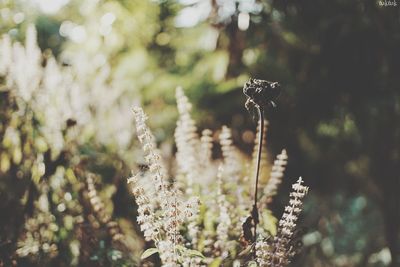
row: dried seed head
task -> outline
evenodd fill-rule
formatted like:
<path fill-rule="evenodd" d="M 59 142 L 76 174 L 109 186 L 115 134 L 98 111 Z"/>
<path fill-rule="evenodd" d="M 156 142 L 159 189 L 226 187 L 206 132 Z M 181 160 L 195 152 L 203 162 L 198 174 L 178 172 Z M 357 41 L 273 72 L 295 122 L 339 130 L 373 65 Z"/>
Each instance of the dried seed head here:
<path fill-rule="evenodd" d="M 248 79 L 250 80 L 244 84 L 243 93 L 248 97 L 246 103 L 246 107 L 249 111 L 251 107 L 257 106 L 264 109 L 270 106 L 275 106 L 274 100 L 280 95 L 281 88 L 278 82 L 272 82 L 264 80 L 254 79 Z"/>

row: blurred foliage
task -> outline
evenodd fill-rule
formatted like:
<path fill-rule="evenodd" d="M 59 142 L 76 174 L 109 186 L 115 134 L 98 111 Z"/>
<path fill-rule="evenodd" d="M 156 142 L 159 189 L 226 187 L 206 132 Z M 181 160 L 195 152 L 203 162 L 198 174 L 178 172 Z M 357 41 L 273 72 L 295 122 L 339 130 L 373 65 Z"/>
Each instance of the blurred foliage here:
<path fill-rule="evenodd" d="M 0 75 L 0 136 L 1 212 L 8 215 L 0 218 L 0 255 L 6 266 L 12 264 L 18 240 L 27 227 L 41 228 L 29 224 L 29 218 L 40 211 L 42 220 L 56 221 L 58 235 L 49 234 L 48 246 L 57 243 L 61 252 L 51 263 L 56 266 L 76 265 L 78 247 L 74 239 L 80 233 L 98 231 L 99 240 L 90 240 L 100 249 L 81 260 L 109 261 L 115 258 L 105 232 L 91 225 L 96 225 L 81 205 L 86 175 L 76 176 L 76 168 L 88 170 L 100 175 L 101 192 L 114 203 L 106 209 L 122 222 L 133 221 L 135 210 L 121 180 L 135 161 L 137 152 L 133 149 L 130 106 L 142 101 L 152 118 L 151 125 L 165 155 L 171 155 L 171 138 L 177 114 L 173 89 L 181 84 L 197 107 L 195 116 L 202 128 L 216 129 L 225 124 L 232 126 L 235 143 L 244 151 L 250 152 L 254 134 L 250 131 L 255 125 L 246 113 L 240 88 L 249 76 L 278 81 L 285 87 L 277 108 L 269 113 L 268 147 L 274 154 L 286 146 L 290 159 L 287 177 L 303 174 L 311 184 L 313 195 L 306 204 L 304 223 L 309 229 L 304 241 L 306 253 L 298 259 L 298 266 L 386 266 L 392 258 L 392 266 L 397 266 L 400 252 L 399 174 L 400 106 L 399 88 L 400 34 L 399 7 L 383 7 L 376 1 L 226 1 L 104 1 L 92 0 L 48 1 L 0 0 L 0 31 L 17 41 L 24 41 L 28 23 L 34 23 L 38 31 L 38 43 L 46 56 L 54 55 L 61 66 L 72 69 L 70 78 L 82 99 L 85 112 L 92 115 L 84 119 L 80 116 L 69 118 L 64 109 L 51 116 L 57 118 L 57 141 L 62 140 L 62 146 L 54 146 L 54 129 L 46 131 L 46 107 L 60 107 L 64 97 L 37 105 L 10 92 L 4 75 Z M 275 214 L 281 214 L 283 201 L 275 201 L 274 207 Z M 35 208 L 46 195 L 49 209 Z M 71 227 L 71 219 L 86 226 L 78 229 Z M 130 233 L 138 230 L 129 224 L 120 223 Z M 286 190 L 293 180 L 286 179 L 282 190 Z M 246 29 L 246 14 L 249 14 L 249 25 Z"/>

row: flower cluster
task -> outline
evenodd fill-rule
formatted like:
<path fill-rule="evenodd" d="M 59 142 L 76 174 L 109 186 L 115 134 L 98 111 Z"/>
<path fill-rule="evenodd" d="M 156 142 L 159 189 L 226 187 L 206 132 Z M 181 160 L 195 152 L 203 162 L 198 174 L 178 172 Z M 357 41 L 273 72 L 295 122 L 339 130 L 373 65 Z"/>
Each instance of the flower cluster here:
<path fill-rule="evenodd" d="M 232 135 L 231 129 L 224 125 L 219 136 L 224 163 L 223 166 L 224 170 L 228 176 L 230 176 L 233 181 L 237 181 L 239 180 L 239 176 L 241 169 L 240 170 L 240 165 L 237 164 L 239 158 L 237 154 L 236 148 L 233 146 Z"/>
<path fill-rule="evenodd" d="M 199 164 L 197 163 L 195 155 L 199 152 L 200 144 L 197 133 L 197 128 L 194 121 L 190 116 L 191 104 L 183 92 L 182 87 L 177 87 L 176 92 L 177 106 L 179 114 L 179 118 L 177 122 L 177 126 L 175 130 L 175 137 L 177 149 L 177 154 L 176 154 L 178 166 L 178 173 L 185 177 L 185 189 L 187 194 L 189 195 L 193 193 L 193 182 L 199 175 Z"/>
<path fill-rule="evenodd" d="M 271 202 L 273 197 L 277 194 L 277 190 L 282 181 L 286 167 L 288 158 L 287 153 L 285 149 L 283 149 L 280 154 L 278 154 L 275 160 L 271 170 L 269 179 L 265 187 L 264 188 L 264 192 L 263 196 L 260 201 L 260 207 L 263 208 L 269 203 Z"/>
<path fill-rule="evenodd" d="M 157 150 L 153 135 L 146 124 L 147 117 L 139 106 L 133 109 L 136 124 L 137 134 L 140 142 L 145 153 L 145 158 L 154 186 L 154 197 L 145 191 L 138 181 L 140 174 L 128 179 L 128 183 L 132 183 L 139 214 L 138 222 L 145 233 L 146 239 L 154 241 L 164 265 L 162 266 L 177 266 L 178 262 L 184 261 L 183 253 L 179 253 L 178 245 L 182 243 L 183 239 L 180 233 L 180 229 L 184 223 L 190 221 L 197 215 L 199 208 L 198 198 L 194 197 L 184 200 L 179 189 L 173 185 L 169 185 L 167 178 L 167 172 L 161 160 L 161 156 Z M 153 201 L 149 200 L 153 197 Z"/>
<path fill-rule="evenodd" d="M 170 184 L 164 165 L 152 134 L 146 123 L 147 117 L 140 107 L 133 108 L 138 138 L 142 145 L 148 172 L 141 172 L 128 179 L 138 207 L 138 222 L 147 240 L 153 240 L 163 266 L 200 266 L 232 264 L 241 264 L 245 261 L 238 260 L 237 255 L 252 251 L 251 239 L 242 236 L 243 223 L 251 208 L 253 185 L 249 181 L 243 169 L 256 159 L 248 160 L 233 144 L 231 129 L 224 125 L 220 131 L 219 137 L 222 159 L 213 159 L 212 152 L 215 134 L 210 130 L 203 130 L 201 135 L 197 134 L 197 128 L 190 114 L 191 106 L 182 89 L 178 88 L 176 93 L 179 115 L 175 136 L 177 149 L 176 162 L 176 180 Z M 292 256 L 295 252 L 289 247 L 292 235 L 288 234 L 295 226 L 301 202 L 306 192 L 300 182 L 294 186 L 295 191 L 291 195 L 290 204 L 278 225 L 279 229 L 267 222 L 259 227 L 256 236 L 268 232 L 278 234 L 271 238 L 275 241 L 259 241 L 256 246 L 257 260 L 261 265 L 279 260 L 281 265 L 285 264 L 284 257 Z M 263 221 L 266 215 L 275 220 L 265 206 L 277 192 L 287 161 L 287 154 L 284 149 L 277 157 L 271 171 L 270 176 L 260 200 L 266 204 L 260 206 Z M 152 181 L 153 189 L 144 186 L 149 177 Z M 268 156 L 262 158 L 264 167 L 268 167 Z M 143 254 L 148 256 L 149 252 Z"/>
<path fill-rule="evenodd" d="M 135 198 L 136 203 L 138 206 L 138 215 L 136 219 L 140 227 L 144 234 L 146 241 L 157 240 L 158 232 L 159 234 L 158 226 L 155 221 L 155 217 L 153 207 L 149 199 L 145 193 L 144 188 L 138 184 L 137 177 L 133 176 L 127 179 L 128 184 L 132 184 L 132 192 Z"/>
<path fill-rule="evenodd" d="M 51 258 L 56 256 L 58 252 L 58 248 L 56 242 L 56 233 L 58 232 L 59 228 L 55 222 L 55 217 L 49 212 L 48 203 L 48 199 L 46 194 L 42 194 L 39 199 L 35 204 L 37 208 L 35 212 L 35 216 L 28 219 L 25 223 L 25 232 L 23 238 L 18 241 L 18 248 L 16 252 L 18 256 L 23 257 L 31 256 L 37 254 L 42 254 L 44 258 Z"/>
<path fill-rule="evenodd" d="M 222 166 L 218 169 L 217 180 L 217 202 L 219 210 L 218 224 L 216 229 L 217 235 L 217 242 L 215 242 L 215 248 L 221 251 L 226 254 L 228 250 L 229 232 L 231 225 L 231 220 L 229 210 L 230 203 L 226 199 L 226 197 L 223 191 L 223 187 L 222 174 L 223 170 Z M 220 255 L 223 257 L 227 257 L 227 255 Z"/>
<path fill-rule="evenodd" d="M 156 144 L 153 136 L 146 124 L 147 117 L 139 106 L 133 108 L 134 117 L 136 121 L 136 127 L 137 135 L 139 140 L 142 145 L 143 151 L 146 153 L 145 158 L 147 164 L 155 187 L 156 188 L 157 200 L 159 200 L 162 207 L 166 207 L 169 206 L 168 197 L 167 198 L 168 184 L 167 186 L 168 181 L 165 181 L 166 171 L 161 160 L 161 157 L 156 147 Z"/>
<path fill-rule="evenodd" d="M 95 176 L 90 173 L 87 176 L 87 181 L 88 195 L 90 203 L 97 218 L 102 224 L 106 226 L 109 233 L 111 237 L 114 242 L 123 240 L 123 236 L 119 228 L 119 226 L 116 222 L 112 220 L 110 215 L 105 211 L 105 207 L 103 202 L 98 195 L 95 185 L 94 178 Z"/>
<path fill-rule="evenodd" d="M 303 201 L 304 198 L 308 192 L 308 187 L 303 185 L 303 181 L 301 176 L 296 183 L 292 185 L 293 192 L 290 193 L 290 198 L 289 205 L 285 207 L 285 211 L 280 220 L 277 235 L 272 238 L 266 240 L 258 241 L 256 245 L 257 249 L 257 260 L 261 267 L 262 266 L 283 267 L 288 265 L 295 253 L 294 246 L 291 242 L 295 228 L 297 224 L 298 217 L 302 209 Z"/>

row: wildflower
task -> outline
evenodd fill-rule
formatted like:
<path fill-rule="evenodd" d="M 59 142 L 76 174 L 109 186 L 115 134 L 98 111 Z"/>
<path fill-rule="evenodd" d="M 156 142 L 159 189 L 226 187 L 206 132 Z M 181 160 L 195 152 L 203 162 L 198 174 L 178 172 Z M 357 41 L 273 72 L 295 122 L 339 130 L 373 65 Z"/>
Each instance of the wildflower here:
<path fill-rule="evenodd" d="M 308 192 L 308 187 L 303 185 L 303 181 L 301 177 L 299 177 L 298 181 L 291 186 L 293 190 L 290 194 L 290 198 L 289 205 L 285 207 L 285 210 L 278 224 L 278 231 L 275 237 L 265 240 L 258 241 L 256 245 L 257 251 L 257 260 L 260 266 L 270 266 L 283 267 L 288 265 L 295 252 L 294 247 L 291 243 L 298 218 L 302 208 L 303 199 Z"/>
<path fill-rule="evenodd" d="M 264 189 L 264 194 L 260 201 L 260 207 L 261 209 L 265 207 L 266 205 L 272 201 L 272 197 L 277 193 L 278 186 L 281 184 L 285 169 L 287 164 L 287 160 L 288 158 L 287 153 L 285 149 L 283 149 L 281 153 L 277 155 L 276 159 L 273 166 L 271 170 L 270 177 Z"/>
<path fill-rule="evenodd" d="M 231 220 L 229 212 L 229 204 L 222 190 L 222 183 L 223 185 L 222 176 L 223 169 L 221 165 L 218 170 L 217 179 L 218 190 L 217 191 L 217 201 L 219 209 L 219 215 L 217 229 L 217 242 L 215 243 L 215 247 L 218 248 L 223 252 L 227 251 L 228 247 L 228 237 L 229 229 L 231 225 Z"/>
<path fill-rule="evenodd" d="M 176 96 L 179 115 L 175 132 L 175 137 L 177 148 L 177 160 L 179 171 L 186 179 L 186 191 L 187 195 L 191 195 L 193 192 L 193 184 L 196 178 L 199 177 L 199 165 L 196 156 L 197 155 L 201 145 L 197 133 L 197 129 L 194 120 L 190 117 L 191 104 L 183 92 L 182 88 L 178 87 L 176 90 Z"/>

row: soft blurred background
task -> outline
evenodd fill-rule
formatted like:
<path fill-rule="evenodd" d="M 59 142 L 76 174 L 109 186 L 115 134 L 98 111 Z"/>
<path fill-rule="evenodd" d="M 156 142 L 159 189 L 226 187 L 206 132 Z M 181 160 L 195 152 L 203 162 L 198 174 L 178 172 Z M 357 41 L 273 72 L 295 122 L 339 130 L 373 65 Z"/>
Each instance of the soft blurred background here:
<path fill-rule="evenodd" d="M 305 228 L 302 252 L 292 266 L 400 266 L 400 6 L 384 6 L 382 1 L 306 0 L 302 1 L 240 0 L 0 0 L 0 33 L 9 36 L 1 44 L 0 71 L 14 64 L 14 81 L 21 89 L 22 102 L 14 99 L 4 76 L 0 75 L 0 135 L 0 266 L 76 266 L 90 260 L 90 266 L 112 266 L 104 260 L 110 258 L 113 266 L 136 266 L 131 262 L 119 262 L 121 251 L 107 247 L 107 243 L 88 240 L 86 246 L 98 248 L 85 256 L 84 244 L 77 245 L 77 236 L 86 234 L 84 226 L 77 229 L 75 225 L 88 208 L 76 202 L 77 196 L 82 192 L 78 182 L 80 169 L 95 172 L 104 198 L 112 198 L 111 207 L 106 207 L 130 235 L 133 261 L 137 258 L 143 245 L 135 221 L 135 209 L 124 179 L 135 166 L 138 147 L 131 112 L 132 105 L 141 103 L 150 117 L 149 122 L 166 158 L 174 153 L 173 136 L 177 115 L 174 89 L 180 84 L 194 106 L 193 114 L 199 128 L 217 130 L 224 124 L 232 128 L 235 145 L 250 155 L 254 138 L 255 123 L 244 108 L 243 84 L 250 77 L 280 82 L 283 89 L 276 108 L 268 113 L 267 151 L 273 156 L 286 147 L 289 157 L 289 163 L 280 196 L 274 202 L 272 208 L 277 217 L 282 213 L 290 186 L 300 174 L 311 188 L 300 225 Z M 41 231 L 41 238 L 48 237 L 48 246 L 35 253 L 23 249 L 26 243 L 38 241 L 34 234 L 21 242 L 21 234 L 25 229 Z M 7 42 L 26 42 L 26 49 L 18 47 L 12 51 L 28 56 L 19 62 L 8 62 Z M 39 85 L 47 88 L 46 95 L 34 96 L 29 88 L 40 82 L 34 78 L 44 71 L 49 79 Z M 28 25 L 35 25 L 40 52 L 35 47 L 35 30 Z M 57 253 L 51 257 L 52 241 L 58 245 Z M 41 51 L 48 60 L 45 65 L 38 56 Z M 16 259 L 14 251 L 18 248 L 20 257 Z M 99 227 L 97 236 L 105 235 Z"/>

